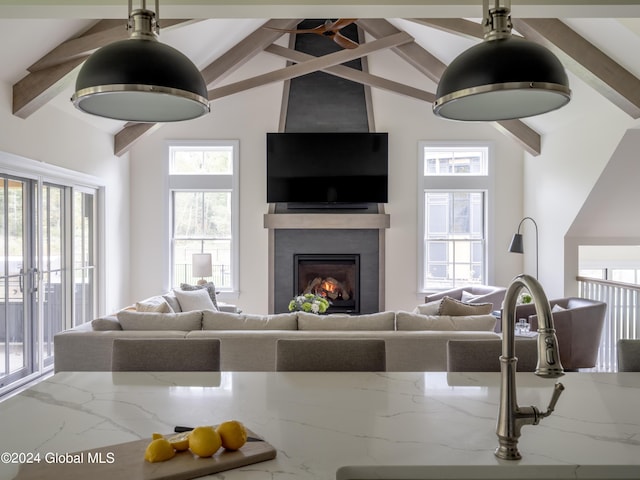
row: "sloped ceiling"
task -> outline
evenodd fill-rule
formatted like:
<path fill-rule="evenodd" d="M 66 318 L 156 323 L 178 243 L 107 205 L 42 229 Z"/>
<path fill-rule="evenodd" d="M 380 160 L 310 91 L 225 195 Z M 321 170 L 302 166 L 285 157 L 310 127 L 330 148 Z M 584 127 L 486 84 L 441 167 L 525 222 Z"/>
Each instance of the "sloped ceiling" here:
<path fill-rule="evenodd" d="M 210 89 L 210 101 L 270 82 L 280 82 L 306 71 L 341 69 L 334 59 L 294 60 L 286 48 L 274 44 L 282 34 L 262 28 L 264 24 L 290 29 L 302 18 L 359 18 L 358 24 L 368 35 L 357 56 L 389 48 L 426 76 L 425 85 L 435 85 L 447 64 L 461 52 L 481 39 L 482 31 L 477 19 L 481 14 L 481 0 L 446 2 L 427 0 L 398 3 L 372 2 L 351 2 L 347 5 L 300 1 L 275 4 L 263 0 L 225 1 L 170 0 L 160 2 L 161 40 L 184 52 L 201 68 Z M 568 122 L 586 108 L 594 95 L 604 98 L 634 118 L 640 117 L 640 61 L 635 53 L 640 47 L 640 1 L 597 2 L 587 1 L 514 1 L 511 9 L 515 30 L 530 40 L 544 44 L 558 55 L 568 69 L 573 84 L 578 81 L 570 107 L 531 119 L 495 123 L 496 128 L 520 143 L 525 150 L 535 155 L 540 152 L 540 136 L 556 123 Z M 0 43 L 14 47 L 0 49 L 1 79 L 13 85 L 15 115 L 25 118 L 46 105 L 61 109 L 114 134 L 114 153 L 121 155 L 155 126 L 147 124 L 128 125 L 75 112 L 69 101 L 76 72 L 85 57 L 102 45 L 127 36 L 123 27 L 128 8 L 124 0 L 70 0 L 44 6 L 39 0 L 0 0 Z M 264 50 L 299 63 L 291 67 L 230 85 L 221 82 L 231 72 Z M 433 88 L 416 88 L 395 79 L 383 79 L 371 75 L 359 77 L 358 81 L 427 102 L 433 102 Z M 134 8 L 141 4 L 134 0 Z"/>

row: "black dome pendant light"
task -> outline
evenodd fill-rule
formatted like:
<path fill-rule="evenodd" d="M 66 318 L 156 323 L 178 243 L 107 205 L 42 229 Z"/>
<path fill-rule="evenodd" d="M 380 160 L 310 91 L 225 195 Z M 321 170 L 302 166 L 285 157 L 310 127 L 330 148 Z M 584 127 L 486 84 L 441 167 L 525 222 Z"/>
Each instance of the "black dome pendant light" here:
<path fill-rule="evenodd" d="M 142 0 L 142 9 L 132 10 L 132 0 L 129 0 L 129 19 L 126 28 L 132 30 L 130 38 L 112 43 L 101 48 L 91 55 L 82 66 L 76 80 L 76 90 L 71 99 L 75 107 L 87 113 L 118 120 L 137 122 L 169 122 L 186 120 L 200 117 L 210 111 L 206 84 L 197 67 L 181 52 L 157 40 L 158 27 L 157 18 L 160 0 L 155 0 L 155 12 L 146 9 L 146 1 Z"/>
<path fill-rule="evenodd" d="M 541 45 L 511 35 L 510 0 L 503 2 L 496 0 L 493 8 L 489 8 L 489 0 L 483 0 L 483 11 L 484 41 L 460 54 L 446 69 L 438 85 L 433 110 L 436 115 L 444 118 L 465 121 L 496 121 L 529 117 L 555 110 L 567 104 L 571 97 L 568 78 L 561 62 L 547 49 Z"/>

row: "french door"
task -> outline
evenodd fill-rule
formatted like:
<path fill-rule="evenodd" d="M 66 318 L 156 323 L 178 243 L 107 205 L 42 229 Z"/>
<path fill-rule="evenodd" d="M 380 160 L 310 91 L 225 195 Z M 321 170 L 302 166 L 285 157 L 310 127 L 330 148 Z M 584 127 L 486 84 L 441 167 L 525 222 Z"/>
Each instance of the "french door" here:
<path fill-rule="evenodd" d="M 29 378 L 43 373 L 53 367 L 53 336 L 67 326 L 82 322 L 95 311 L 95 269 L 93 241 L 93 223 L 95 219 L 95 195 L 90 192 L 76 192 L 69 186 L 46 182 L 41 180 L 0 174 L 0 393 Z M 80 307 L 74 309 L 74 302 Z"/>

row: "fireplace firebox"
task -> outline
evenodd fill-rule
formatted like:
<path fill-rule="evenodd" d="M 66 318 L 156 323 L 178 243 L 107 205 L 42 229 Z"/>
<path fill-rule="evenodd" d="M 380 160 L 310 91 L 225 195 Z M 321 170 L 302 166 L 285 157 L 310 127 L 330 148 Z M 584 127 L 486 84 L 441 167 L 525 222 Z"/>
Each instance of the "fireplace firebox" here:
<path fill-rule="evenodd" d="M 359 277 L 360 273 L 360 259 L 358 254 L 294 254 L 294 296 L 309 293 L 321 295 L 331 302 L 327 313 L 359 313 L 360 305 Z"/>

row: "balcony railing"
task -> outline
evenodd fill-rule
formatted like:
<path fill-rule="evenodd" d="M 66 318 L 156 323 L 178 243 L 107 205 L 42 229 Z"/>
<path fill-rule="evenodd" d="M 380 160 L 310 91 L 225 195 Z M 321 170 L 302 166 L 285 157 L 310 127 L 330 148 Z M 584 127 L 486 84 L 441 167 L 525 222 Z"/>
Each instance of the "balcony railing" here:
<path fill-rule="evenodd" d="M 579 293 L 580 297 L 601 301 L 607 303 L 607 310 L 598 355 L 596 370 L 607 372 L 617 372 L 617 350 L 616 346 L 618 339 L 629 339 L 640 338 L 640 285 L 617 282 L 579 276 L 577 278 L 579 286 Z"/>

